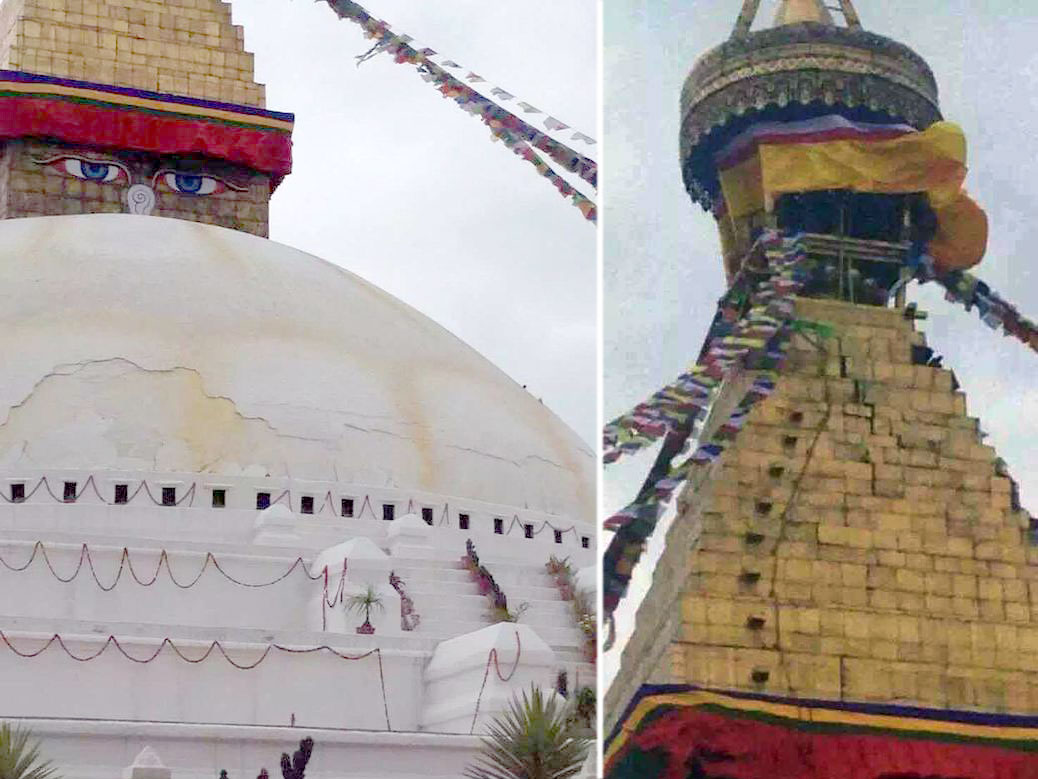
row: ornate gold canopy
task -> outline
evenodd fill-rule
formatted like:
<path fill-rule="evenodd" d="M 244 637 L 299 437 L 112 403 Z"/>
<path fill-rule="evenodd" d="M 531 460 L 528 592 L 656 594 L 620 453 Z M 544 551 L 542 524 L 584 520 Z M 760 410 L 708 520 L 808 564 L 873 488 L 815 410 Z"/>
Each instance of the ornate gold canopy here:
<path fill-rule="evenodd" d="M 928 64 L 908 47 L 889 38 L 864 30 L 851 0 L 840 0 L 840 25 L 820 0 L 782 0 L 772 27 L 755 31 L 750 30 L 758 11 L 759 0 L 745 0 L 730 39 L 698 59 L 685 83 L 681 98 L 680 154 L 685 184 L 693 200 L 710 207 L 717 180 L 712 164 L 713 153 L 728 139 L 754 121 L 787 121 L 835 112 L 855 119 L 904 122 L 921 129 L 940 119 L 937 86 Z"/>

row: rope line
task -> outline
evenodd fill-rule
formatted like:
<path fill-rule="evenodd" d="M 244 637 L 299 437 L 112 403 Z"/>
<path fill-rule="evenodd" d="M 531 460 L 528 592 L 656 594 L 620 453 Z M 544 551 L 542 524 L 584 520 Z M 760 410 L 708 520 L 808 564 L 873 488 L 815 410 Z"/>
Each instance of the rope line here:
<path fill-rule="evenodd" d="M 302 557 L 297 557 L 285 572 L 271 580 L 263 582 L 249 582 L 238 579 L 227 572 L 213 553 L 207 551 L 198 573 L 191 580 L 179 581 L 174 574 L 167 550 L 161 549 L 154 573 L 149 577 L 141 577 L 134 567 L 129 549 L 124 546 L 121 551 L 118 569 L 110 584 L 105 584 L 98 575 L 89 547 L 86 543 L 81 545 L 79 557 L 75 568 L 70 575 L 63 576 L 56 570 L 42 541 L 37 541 L 33 545 L 31 554 L 23 564 L 17 565 L 11 563 L 0 554 L 0 565 L 12 572 L 25 572 L 39 556 L 54 578 L 63 583 L 70 583 L 78 577 L 85 564 L 98 587 L 106 592 L 112 591 L 122 578 L 124 571 L 128 571 L 132 579 L 140 586 L 149 587 L 155 584 L 164 567 L 170 580 L 179 589 L 188 589 L 196 585 L 210 566 L 233 584 L 248 588 L 262 588 L 275 585 L 287 579 L 298 567 L 311 582 L 320 579 L 323 574 L 311 575 Z"/>
<path fill-rule="evenodd" d="M 90 490 L 103 505 L 111 506 L 132 504 L 141 493 L 145 494 L 155 506 L 179 507 L 186 503 L 188 507 L 193 507 L 199 484 L 192 481 L 186 491 L 172 504 L 167 504 L 155 496 L 147 480 L 140 480 L 132 491 L 128 491 L 126 499 L 122 501 L 108 500 L 98 491 L 94 475 L 88 475 L 86 480 L 70 499 L 54 493 L 47 476 L 40 477 L 29 491 L 17 499 L 4 492 L 0 492 L 0 502 L 15 505 L 27 503 L 42 489 L 57 503 L 67 504 L 76 503 Z M 546 527 L 564 533 L 573 533 L 576 538 L 580 532 L 574 523 L 566 527 L 559 526 L 548 520 L 542 520 L 533 535 L 539 535 Z M 315 508 L 313 516 L 321 515 L 327 508 L 334 516 L 338 516 L 332 491 L 327 490 L 320 508 Z M 361 505 L 354 518 L 362 518 L 366 509 L 373 519 L 380 519 L 373 507 L 371 496 L 366 494 Z M 270 500 L 269 506 L 283 504 L 293 511 L 291 489 L 283 489 L 276 498 Z M 450 526 L 450 513 L 449 502 L 444 502 L 439 525 Z M 524 524 L 516 512 L 505 534 L 510 534 L 515 524 Z M 416 502 L 414 498 L 408 498 L 408 512 L 412 512 Z"/>
<path fill-rule="evenodd" d="M 214 651 L 218 651 L 230 665 L 240 670 L 250 670 L 255 668 L 268 657 L 272 651 L 301 655 L 325 652 L 346 661 L 352 661 L 364 659 L 374 654 L 380 654 L 380 649 L 376 648 L 358 655 L 347 655 L 327 645 L 303 648 L 295 648 L 273 643 L 267 644 L 258 659 L 251 663 L 240 663 L 230 656 L 219 640 L 213 640 L 199 657 L 189 657 L 168 637 L 164 637 L 154 652 L 145 657 L 137 657 L 129 653 L 114 635 L 109 635 L 99 649 L 91 654 L 78 655 L 71 651 L 60 634 L 55 633 L 39 648 L 34 651 L 24 651 L 16 647 L 6 634 L 0 629 L 0 639 L 14 654 L 26 659 L 32 659 L 41 655 L 56 644 L 72 659 L 78 662 L 89 662 L 101 656 L 112 647 L 128 660 L 140 664 L 145 664 L 155 661 L 167 645 L 181 660 L 193 664 L 203 663 Z"/>
<path fill-rule="evenodd" d="M 490 669 L 492 663 L 495 670 L 495 673 L 500 681 L 506 683 L 510 681 L 518 669 L 521 655 L 521 642 L 519 633 L 516 629 L 515 634 L 517 646 L 517 654 L 512 669 L 507 676 L 503 675 L 500 668 L 499 659 L 496 646 L 489 651 L 483 679 L 476 703 L 472 724 L 470 728 L 470 735 L 474 733 L 476 723 L 478 716 L 482 698 L 489 675 Z"/>

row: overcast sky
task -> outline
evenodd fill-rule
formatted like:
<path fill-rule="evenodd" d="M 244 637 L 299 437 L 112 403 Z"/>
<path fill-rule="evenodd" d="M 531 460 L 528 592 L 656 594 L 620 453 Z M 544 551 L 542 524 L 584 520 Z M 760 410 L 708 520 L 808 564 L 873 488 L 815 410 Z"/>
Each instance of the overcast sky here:
<path fill-rule="evenodd" d="M 233 21 L 244 26 L 246 49 L 255 54 L 257 81 L 267 84 L 267 108 L 295 113 L 294 170 L 272 198 L 270 237 L 337 263 L 405 301 L 456 334 L 540 398 L 589 443 L 596 439 L 596 243 L 594 226 L 529 165 L 492 139 L 486 127 L 421 79 L 412 66 L 397 65 L 384 53 L 357 68 L 354 58 L 372 45 L 353 22 L 339 21 L 327 3 L 308 0 L 234 0 Z M 596 5 L 590 0 L 528 0 L 520 6 L 479 0 L 371 0 L 363 4 L 371 14 L 512 93 L 591 136 L 596 137 Z M 574 147 L 596 157 L 598 148 L 573 142 Z"/>
<path fill-rule="evenodd" d="M 606 170 L 604 176 L 604 416 L 611 419 L 674 378 L 698 351 L 724 285 L 714 220 L 691 204 L 682 184 L 678 161 L 678 101 L 681 85 L 695 58 L 730 35 L 740 0 L 610 0 L 604 11 L 604 109 Z M 902 40 L 924 57 L 935 71 L 944 117 L 963 126 L 969 145 L 968 190 L 989 214 L 991 233 L 987 256 L 974 272 L 1032 319 L 1038 318 L 1038 223 L 1038 143 L 1034 132 L 1038 90 L 1038 16 L 1031 2 L 934 0 L 894 3 L 860 0 L 855 3 L 865 29 Z M 914 287 L 910 294 L 931 317 L 921 327 L 968 394 L 968 413 L 981 418 L 982 428 L 1021 485 L 1024 506 L 1038 513 L 1038 356 L 1019 342 L 992 333 L 972 314 L 944 301 L 937 287 Z M 655 455 L 651 453 L 607 470 L 604 488 L 606 512 L 622 507 L 633 495 Z M 772 20 L 777 0 L 762 0 L 757 27 Z M 643 593 L 651 577 L 651 564 L 636 572 L 635 589 Z M 621 631 L 630 627 L 631 611 L 624 607 L 617 614 Z M 607 674 L 618 663 L 619 649 L 604 660 Z"/>

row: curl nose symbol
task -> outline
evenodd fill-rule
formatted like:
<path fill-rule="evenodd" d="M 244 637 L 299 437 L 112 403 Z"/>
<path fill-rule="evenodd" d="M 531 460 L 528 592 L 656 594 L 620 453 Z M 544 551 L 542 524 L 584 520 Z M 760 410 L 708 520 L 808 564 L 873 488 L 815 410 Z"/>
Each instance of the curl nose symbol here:
<path fill-rule="evenodd" d="M 143 184 L 134 184 L 126 191 L 126 201 L 129 213 L 141 215 L 150 215 L 152 212 L 156 203 L 156 195 L 152 188 Z"/>

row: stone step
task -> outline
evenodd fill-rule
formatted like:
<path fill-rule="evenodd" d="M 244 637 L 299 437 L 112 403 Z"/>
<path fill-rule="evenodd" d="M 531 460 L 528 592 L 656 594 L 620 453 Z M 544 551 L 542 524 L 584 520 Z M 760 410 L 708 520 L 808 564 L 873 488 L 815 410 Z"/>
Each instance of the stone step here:
<path fill-rule="evenodd" d="M 438 620 L 428 623 L 423 620 L 418 630 L 423 636 L 434 637 L 440 640 L 444 640 L 455 637 L 484 628 L 491 624 L 490 620 L 482 622 L 475 622 L 468 620 Z M 582 646 L 583 636 L 579 631 L 573 629 L 538 626 L 531 622 L 527 623 L 556 653 L 562 649 L 578 649 Z"/>
<path fill-rule="evenodd" d="M 412 595 L 416 609 L 422 618 L 436 621 L 457 619 L 482 620 L 490 624 L 490 606 L 489 599 L 483 596 L 454 596 L 448 604 L 431 598 L 420 600 Z M 576 628 L 571 612 L 552 609 L 553 604 L 544 604 L 547 608 L 539 608 L 540 604 L 533 603 L 520 617 L 521 622 L 531 625 L 536 631 L 542 627 L 559 628 Z M 514 612 L 519 604 L 509 601 L 510 606 Z M 423 611 L 422 602 L 427 604 L 435 602 L 439 605 L 426 605 Z"/>

